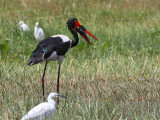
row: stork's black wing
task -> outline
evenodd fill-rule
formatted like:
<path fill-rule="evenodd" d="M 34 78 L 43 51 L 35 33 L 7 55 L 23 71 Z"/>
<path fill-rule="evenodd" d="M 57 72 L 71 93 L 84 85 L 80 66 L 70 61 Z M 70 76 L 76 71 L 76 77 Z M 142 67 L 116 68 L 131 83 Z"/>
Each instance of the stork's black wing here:
<path fill-rule="evenodd" d="M 30 57 L 29 61 L 32 61 L 32 65 L 34 60 L 36 62 L 34 62 L 35 64 L 40 62 L 42 61 L 41 58 L 43 58 L 44 55 L 44 59 L 47 59 L 55 50 L 57 54 L 57 55 L 61 56 L 66 54 L 66 53 L 68 50 L 70 46 L 70 41 L 66 42 L 63 42 L 62 38 L 60 37 L 50 37 L 45 39 L 41 41 L 40 41 L 36 48 L 32 53 L 31 57 Z"/>

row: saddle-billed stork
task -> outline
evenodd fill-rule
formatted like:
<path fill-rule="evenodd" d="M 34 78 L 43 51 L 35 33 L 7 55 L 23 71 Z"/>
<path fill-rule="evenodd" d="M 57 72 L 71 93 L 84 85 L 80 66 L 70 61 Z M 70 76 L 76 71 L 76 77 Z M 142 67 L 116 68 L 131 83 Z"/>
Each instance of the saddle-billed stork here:
<path fill-rule="evenodd" d="M 61 63 L 63 59 L 69 48 L 71 48 L 77 45 L 79 41 L 78 34 L 76 33 L 78 33 L 91 45 L 92 45 L 87 36 L 86 33 L 88 34 L 96 40 L 97 40 L 97 38 L 93 36 L 90 32 L 83 27 L 82 24 L 80 24 L 76 18 L 71 18 L 67 21 L 66 25 L 67 23 L 68 28 L 72 34 L 74 38 L 74 40 L 70 40 L 67 36 L 63 35 L 57 35 L 49 37 L 39 42 L 39 43 L 36 48 L 32 53 L 32 54 L 29 59 L 28 64 L 29 66 L 34 65 L 43 61 L 46 61 L 43 73 L 42 80 L 43 97 L 45 100 L 44 95 L 44 78 L 47 65 L 48 61 L 58 61 L 59 66 L 58 70 L 57 87 L 57 92 L 59 95 L 59 79 L 60 75 Z M 56 101 L 59 102 L 59 100 Z"/>

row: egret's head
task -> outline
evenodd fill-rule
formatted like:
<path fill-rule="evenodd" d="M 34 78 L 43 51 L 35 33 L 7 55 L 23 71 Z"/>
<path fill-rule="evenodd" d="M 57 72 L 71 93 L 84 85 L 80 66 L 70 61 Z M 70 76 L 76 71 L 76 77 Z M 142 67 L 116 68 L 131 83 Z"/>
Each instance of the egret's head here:
<path fill-rule="evenodd" d="M 39 26 L 39 22 L 36 22 L 35 26 L 36 24 L 37 28 Z"/>
<path fill-rule="evenodd" d="M 20 26 L 25 23 L 22 21 L 20 21 L 18 25 Z"/>
<path fill-rule="evenodd" d="M 66 98 L 66 96 L 63 96 L 53 92 L 49 94 L 48 98 L 54 99 L 52 98 L 59 97 Z"/>

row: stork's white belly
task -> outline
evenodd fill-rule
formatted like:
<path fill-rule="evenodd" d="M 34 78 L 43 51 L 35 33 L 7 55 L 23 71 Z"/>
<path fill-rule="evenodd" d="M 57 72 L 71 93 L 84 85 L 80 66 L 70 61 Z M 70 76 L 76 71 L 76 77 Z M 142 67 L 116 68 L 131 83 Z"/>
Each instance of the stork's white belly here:
<path fill-rule="evenodd" d="M 56 54 L 58 53 L 55 51 L 46 59 L 46 61 L 50 61 L 50 60 L 54 61 L 58 61 L 60 64 L 62 61 L 64 56 L 60 56 Z"/>
<path fill-rule="evenodd" d="M 55 51 L 45 60 L 50 60 L 57 61 L 59 56 L 58 56 L 56 51 Z"/>

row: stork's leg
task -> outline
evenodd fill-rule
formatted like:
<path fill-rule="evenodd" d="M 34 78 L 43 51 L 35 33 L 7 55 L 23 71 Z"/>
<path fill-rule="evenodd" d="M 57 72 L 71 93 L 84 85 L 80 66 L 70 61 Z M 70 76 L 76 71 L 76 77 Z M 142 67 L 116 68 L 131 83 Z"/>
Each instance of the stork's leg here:
<path fill-rule="evenodd" d="M 45 98 L 44 93 L 45 95 L 44 86 L 44 81 L 45 73 L 48 61 L 47 63 L 46 61 L 45 65 L 42 78 L 42 84 L 43 96 L 43 101 L 45 101 Z"/>
<path fill-rule="evenodd" d="M 57 86 L 57 92 L 59 95 L 59 84 L 60 72 L 61 64 L 59 64 L 58 73 Z M 57 99 L 57 104 L 59 104 L 59 96 Z"/>

